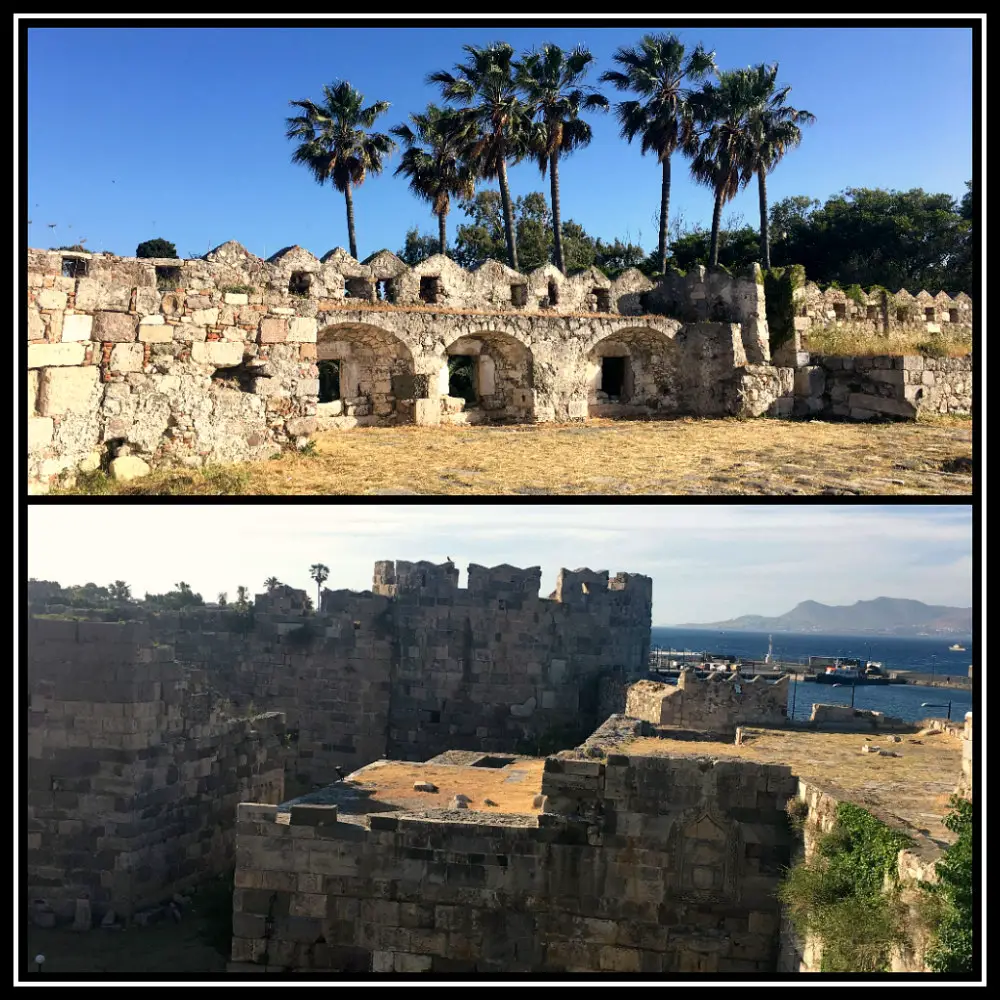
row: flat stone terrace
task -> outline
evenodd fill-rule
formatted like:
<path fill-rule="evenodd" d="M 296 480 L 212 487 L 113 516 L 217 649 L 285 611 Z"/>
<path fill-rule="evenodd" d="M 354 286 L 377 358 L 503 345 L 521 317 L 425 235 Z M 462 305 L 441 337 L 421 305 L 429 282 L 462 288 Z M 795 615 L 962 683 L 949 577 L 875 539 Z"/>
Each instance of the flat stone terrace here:
<path fill-rule="evenodd" d="M 839 798 L 851 801 L 875 812 L 893 816 L 905 826 L 945 846 L 955 838 L 940 822 L 949 810 L 947 805 L 961 774 L 961 740 L 950 733 L 914 727 L 890 733 L 863 732 L 826 732 L 745 727 L 742 746 L 725 739 L 684 738 L 685 734 L 661 730 L 659 736 L 638 736 L 615 744 L 611 752 L 633 756 L 704 757 L 740 759 L 788 765 L 799 779 L 840 792 Z M 865 743 L 899 755 L 883 757 L 877 753 L 861 753 Z M 891 735 L 900 736 L 901 743 L 891 742 Z"/>

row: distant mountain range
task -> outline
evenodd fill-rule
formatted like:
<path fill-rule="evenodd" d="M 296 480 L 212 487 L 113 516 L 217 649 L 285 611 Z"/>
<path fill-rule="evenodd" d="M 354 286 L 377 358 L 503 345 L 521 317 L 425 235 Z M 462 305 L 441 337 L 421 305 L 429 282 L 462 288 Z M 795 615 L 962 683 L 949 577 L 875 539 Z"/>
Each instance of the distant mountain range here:
<path fill-rule="evenodd" d="M 686 623 L 673 627 L 745 631 L 810 633 L 859 635 L 870 634 L 905 636 L 934 635 L 972 635 L 972 609 L 930 605 L 914 600 L 880 597 L 869 601 L 859 601 L 849 606 L 830 606 L 814 601 L 803 601 L 790 611 L 777 617 L 746 615 L 725 621 L 706 623 Z"/>

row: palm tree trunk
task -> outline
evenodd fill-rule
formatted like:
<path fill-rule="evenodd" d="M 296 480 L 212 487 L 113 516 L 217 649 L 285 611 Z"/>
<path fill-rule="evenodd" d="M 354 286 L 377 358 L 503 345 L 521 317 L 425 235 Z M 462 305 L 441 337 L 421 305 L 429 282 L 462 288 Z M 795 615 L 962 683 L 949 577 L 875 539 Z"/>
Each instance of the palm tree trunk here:
<path fill-rule="evenodd" d="M 345 189 L 345 194 L 350 252 L 351 256 L 358 260 L 358 254 L 356 241 L 353 200 L 351 185 L 349 179 Z"/>
<path fill-rule="evenodd" d="M 671 175 L 670 157 L 668 156 L 663 160 L 662 169 L 661 202 L 660 209 L 659 244 L 660 269 L 661 273 L 665 273 L 667 268 L 668 232 L 668 221 Z"/>
<path fill-rule="evenodd" d="M 446 217 L 448 212 L 448 208 L 444 208 L 438 215 L 439 231 L 439 251 L 442 255 L 446 254 L 447 239 L 446 232 Z"/>
<path fill-rule="evenodd" d="M 711 239 L 710 266 L 714 267 L 718 265 L 719 241 L 719 237 L 721 218 L 721 214 L 723 205 L 721 193 L 716 192 L 715 203 L 713 217 Z"/>
<path fill-rule="evenodd" d="M 506 160 L 501 160 L 498 177 L 503 208 L 506 240 L 510 266 L 515 270 L 518 270 L 518 266 L 513 214 L 507 177 Z"/>
<path fill-rule="evenodd" d="M 567 273 L 563 255 L 561 225 L 561 215 L 558 170 L 558 150 L 550 153 L 550 173 L 551 199 L 553 216 L 554 248 L 555 265 L 563 274 Z"/>
<path fill-rule="evenodd" d="M 758 172 L 760 224 L 760 244 L 762 267 L 766 270 L 771 268 L 768 223 L 766 175 L 766 171 L 762 166 Z"/>

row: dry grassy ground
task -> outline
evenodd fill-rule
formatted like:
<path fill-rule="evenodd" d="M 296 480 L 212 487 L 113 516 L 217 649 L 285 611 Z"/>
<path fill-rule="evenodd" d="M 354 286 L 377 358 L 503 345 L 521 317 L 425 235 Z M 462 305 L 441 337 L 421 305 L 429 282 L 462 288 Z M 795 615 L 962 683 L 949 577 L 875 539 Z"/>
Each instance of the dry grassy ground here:
<path fill-rule="evenodd" d="M 930 334 L 912 331 L 893 334 L 889 336 L 860 332 L 856 328 L 832 326 L 808 331 L 804 338 L 803 348 L 819 355 L 852 356 L 903 355 L 928 355 L 942 357 L 965 357 L 972 353 L 971 332 Z"/>
<path fill-rule="evenodd" d="M 135 495 L 519 495 L 832 495 L 967 494 L 971 492 L 971 421 L 954 417 L 914 423 L 874 424 L 687 418 L 668 421 L 590 421 L 586 424 L 549 424 L 503 427 L 443 428 L 372 428 L 319 434 L 308 452 L 251 464 L 162 472 L 129 484 L 110 483 L 100 474 L 82 478 L 72 493 Z"/>

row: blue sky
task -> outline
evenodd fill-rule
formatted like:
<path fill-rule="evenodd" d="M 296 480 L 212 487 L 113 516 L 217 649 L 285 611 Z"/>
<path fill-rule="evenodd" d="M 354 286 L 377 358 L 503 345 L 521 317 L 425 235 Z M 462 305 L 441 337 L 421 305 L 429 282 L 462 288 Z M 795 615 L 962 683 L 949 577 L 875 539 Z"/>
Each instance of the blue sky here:
<path fill-rule="evenodd" d="M 633 45 L 648 30 L 671 30 L 669 26 L 636 22 L 634 27 L 212 28 L 37 28 L 28 32 L 28 212 L 30 246 L 77 243 L 130 256 L 139 242 L 159 235 L 175 243 L 184 257 L 234 238 L 262 257 L 295 242 L 320 255 L 347 240 L 343 197 L 289 162 L 292 145 L 283 137 L 289 99 L 319 98 L 323 84 L 346 78 L 370 100 L 389 100 L 393 106 L 378 124 L 384 131 L 440 96 L 423 78 L 433 69 L 450 69 L 463 57 L 462 45 L 508 40 L 519 52 L 549 41 L 566 48 L 585 43 L 596 56 L 593 84 L 619 45 Z M 780 83 L 792 85 L 790 104 L 814 112 L 818 121 L 768 180 L 771 202 L 799 194 L 823 199 L 848 187 L 922 188 L 961 197 L 972 170 L 972 32 L 965 28 L 723 28 L 706 26 L 676 30 L 685 42 L 713 48 L 721 69 L 778 61 Z M 655 160 L 621 140 L 612 114 L 593 116 L 593 144 L 566 160 L 561 171 L 563 213 L 600 238 L 628 237 L 651 250 L 656 244 L 660 172 Z M 385 246 L 397 251 L 411 225 L 436 233 L 429 207 L 412 196 L 401 178 L 393 178 L 398 153 L 383 176 L 368 179 L 354 199 L 361 257 Z M 686 161 L 676 156 L 671 211 L 690 225 L 711 223 L 712 193 L 690 181 Z M 509 171 L 513 194 L 549 189 L 533 164 L 522 164 Z M 723 217 L 759 224 L 755 185 L 728 205 Z M 462 217 L 456 210 L 449 219 L 451 237 Z M 622 96 L 603 87 L 613 101 Z"/>
<path fill-rule="evenodd" d="M 644 573 L 654 578 L 654 624 L 719 620 L 743 614 L 779 615 L 806 598 L 841 605 L 885 595 L 969 607 L 972 593 L 971 514 L 969 506 L 599 505 L 276 505 L 143 505 L 139 508 L 115 507 L 113 534 L 80 531 L 80 525 L 106 519 L 107 509 L 99 505 L 75 507 L 71 516 L 61 507 L 37 505 L 28 508 L 28 575 L 67 584 L 125 579 L 137 594 L 164 591 L 181 579 L 212 601 L 221 590 L 233 597 L 239 584 L 261 592 L 263 580 L 272 575 L 295 586 L 312 588 L 307 568 L 318 560 L 331 568 L 330 588 L 370 589 L 374 562 L 381 559 L 456 561 L 465 586 L 467 564 L 542 566 L 542 596 L 552 592 L 559 567 Z M 158 540 L 155 560 L 148 557 L 149 546 Z"/>

